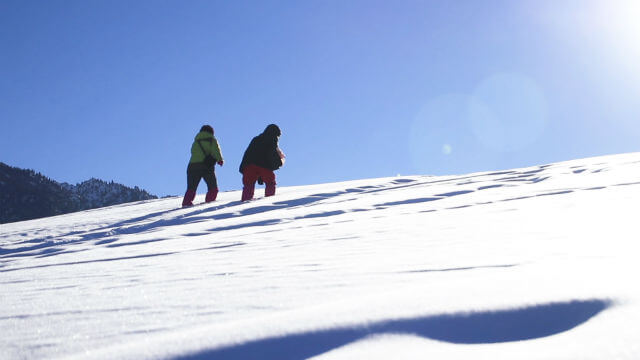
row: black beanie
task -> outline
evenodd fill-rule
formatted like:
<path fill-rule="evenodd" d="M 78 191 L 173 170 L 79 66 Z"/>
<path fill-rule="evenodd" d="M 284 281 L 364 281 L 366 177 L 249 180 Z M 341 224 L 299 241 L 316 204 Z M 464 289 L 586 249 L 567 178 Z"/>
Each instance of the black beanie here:
<path fill-rule="evenodd" d="M 209 125 L 203 125 L 200 130 L 200 132 L 207 132 L 213 134 L 214 132 L 213 128 Z"/>
<path fill-rule="evenodd" d="M 278 126 L 274 124 L 270 124 L 265 128 L 264 133 L 265 134 L 273 136 L 279 136 L 281 135 L 281 131 L 279 127 Z"/>

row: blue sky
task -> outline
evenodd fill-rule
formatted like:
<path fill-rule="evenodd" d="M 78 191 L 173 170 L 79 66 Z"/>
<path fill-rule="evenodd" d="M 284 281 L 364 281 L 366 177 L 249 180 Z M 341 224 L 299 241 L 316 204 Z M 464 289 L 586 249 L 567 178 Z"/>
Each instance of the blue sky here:
<path fill-rule="evenodd" d="M 0 162 L 36 170 L 56 180 L 75 183 L 94 177 L 139 186 L 159 196 L 184 194 L 190 145 L 201 124 L 213 125 L 227 163 L 216 171 L 221 191 L 241 189 L 238 165 L 249 140 L 272 122 L 282 127 L 281 146 L 287 155 L 287 164 L 277 172 L 279 185 L 298 185 L 387 176 L 421 174 L 443 175 L 526 166 L 577 158 L 640 150 L 640 44 L 637 40 L 640 7 L 636 0 L 594 1 L 244 1 L 74 1 L 4 1 L 0 2 Z"/>

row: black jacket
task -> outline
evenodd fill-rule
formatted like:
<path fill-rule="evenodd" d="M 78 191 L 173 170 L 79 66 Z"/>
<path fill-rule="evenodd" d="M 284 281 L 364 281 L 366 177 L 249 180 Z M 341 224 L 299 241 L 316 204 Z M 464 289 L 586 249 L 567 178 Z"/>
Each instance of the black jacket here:
<path fill-rule="evenodd" d="M 283 163 L 277 150 L 278 148 L 278 138 L 279 132 L 269 131 L 269 127 L 263 133 L 253 138 L 245 152 L 239 169 L 242 174 L 245 167 L 251 164 L 271 170 L 276 170 L 281 167 Z"/>

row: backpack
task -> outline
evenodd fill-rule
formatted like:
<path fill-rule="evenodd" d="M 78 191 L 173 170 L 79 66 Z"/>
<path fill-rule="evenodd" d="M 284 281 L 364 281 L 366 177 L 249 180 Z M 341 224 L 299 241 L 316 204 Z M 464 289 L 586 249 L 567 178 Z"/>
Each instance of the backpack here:
<path fill-rule="evenodd" d="M 203 163 L 206 167 L 214 167 L 216 162 L 216 159 L 211 155 L 213 154 L 207 154 L 199 140 L 197 142 L 200 147 L 202 151 L 205 156 Z"/>

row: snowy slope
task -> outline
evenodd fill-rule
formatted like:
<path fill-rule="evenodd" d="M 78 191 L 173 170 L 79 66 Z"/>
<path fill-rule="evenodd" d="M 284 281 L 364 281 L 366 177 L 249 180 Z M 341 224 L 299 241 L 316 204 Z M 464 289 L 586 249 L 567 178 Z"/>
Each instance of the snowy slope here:
<path fill-rule="evenodd" d="M 409 176 L 277 189 L 277 196 L 240 204 L 238 191 L 221 193 L 217 202 L 179 210 L 180 199 L 172 198 L 121 205 L 37 220 L 0 225 L 0 359 L 63 358 L 100 359 L 212 358 L 219 359 L 500 359 L 640 359 L 640 293 L 636 278 L 638 271 L 637 205 L 640 201 L 640 153 L 565 162 L 522 169 L 443 177 Z"/>

